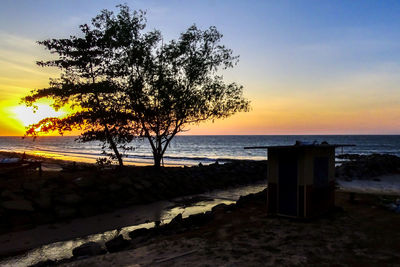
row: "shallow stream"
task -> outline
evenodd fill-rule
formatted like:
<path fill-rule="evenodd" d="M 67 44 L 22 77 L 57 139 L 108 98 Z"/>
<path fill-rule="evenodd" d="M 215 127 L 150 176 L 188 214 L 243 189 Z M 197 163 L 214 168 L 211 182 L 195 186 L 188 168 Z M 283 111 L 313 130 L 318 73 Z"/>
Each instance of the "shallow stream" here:
<path fill-rule="evenodd" d="M 157 218 L 163 224 L 169 223 L 175 216 L 181 213 L 184 218 L 191 215 L 208 211 L 214 206 L 222 203 L 227 204 L 231 204 L 235 202 L 242 196 L 253 193 L 259 192 L 266 188 L 266 181 L 255 184 L 234 188 L 213 191 L 202 194 L 177 198 L 170 201 L 166 204 L 164 200 L 157 203 L 152 203 L 144 206 L 144 208 L 151 209 L 150 213 L 156 216 L 148 216 L 147 223 L 133 224 L 129 226 L 104 232 L 68 240 L 52 243 L 35 248 L 17 256 L 8 258 L 0 261 L 0 266 L 28 266 L 46 260 L 59 260 L 72 257 L 72 249 L 90 241 L 98 242 L 104 245 L 104 243 L 120 234 L 129 239 L 128 233 L 139 228 L 150 228 L 154 226 L 154 218 Z"/>

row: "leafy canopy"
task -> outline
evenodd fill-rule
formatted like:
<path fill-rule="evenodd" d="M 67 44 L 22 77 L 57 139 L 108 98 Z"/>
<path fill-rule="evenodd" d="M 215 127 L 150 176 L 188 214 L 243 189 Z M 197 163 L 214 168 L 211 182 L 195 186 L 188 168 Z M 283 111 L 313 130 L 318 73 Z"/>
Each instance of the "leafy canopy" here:
<path fill-rule="evenodd" d="M 222 76 L 218 74 L 221 69 L 232 68 L 238 61 L 238 56 L 234 56 L 232 51 L 221 44 L 222 34 L 214 27 L 202 30 L 193 25 L 180 35 L 178 39 L 165 42 L 160 32 L 156 30 L 145 32 L 145 12 L 131 12 L 128 6 L 122 4 L 117 15 L 110 11 L 105 10 L 92 20 L 92 28 L 86 25 L 81 26 L 84 37 L 71 37 L 67 39 L 48 40 L 39 43 L 59 55 L 59 60 L 37 63 L 44 66 L 56 66 L 64 71 L 60 79 L 52 82 L 50 87 L 36 91 L 24 99 L 29 106 L 41 97 L 49 97 L 55 100 L 54 106 L 58 107 L 72 103 L 80 107 L 79 111 L 64 119 L 46 119 L 29 128 L 27 133 L 34 134 L 36 129 L 43 131 L 58 129 L 61 133 L 74 127 L 80 127 L 84 130 L 81 137 L 82 141 L 100 140 L 112 145 L 113 140 L 126 145 L 135 137 L 147 138 L 152 149 L 155 166 L 160 166 L 164 154 L 170 142 L 176 134 L 185 130 L 188 125 L 228 117 L 238 112 L 249 110 L 249 101 L 243 97 L 243 87 L 235 83 L 225 83 Z"/>

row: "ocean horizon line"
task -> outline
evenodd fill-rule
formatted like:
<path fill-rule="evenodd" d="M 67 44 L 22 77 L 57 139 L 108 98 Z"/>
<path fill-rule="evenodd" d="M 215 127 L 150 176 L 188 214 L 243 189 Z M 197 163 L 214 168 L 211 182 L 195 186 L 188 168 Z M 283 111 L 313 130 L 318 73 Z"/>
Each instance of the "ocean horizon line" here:
<path fill-rule="evenodd" d="M 393 134 L 195 134 L 191 135 L 187 134 L 183 135 L 176 135 L 176 137 L 190 137 L 211 136 L 400 136 L 400 133 L 395 133 Z M 65 137 L 74 137 L 78 138 L 80 136 L 78 135 L 55 135 L 35 136 L 37 137 L 32 136 L 10 135 L 0 135 L 0 138 L 5 137 L 10 137 L 31 138 L 37 138 L 58 137 L 62 138 Z M 139 136 L 135 138 L 147 138 L 145 137 L 139 137 Z"/>

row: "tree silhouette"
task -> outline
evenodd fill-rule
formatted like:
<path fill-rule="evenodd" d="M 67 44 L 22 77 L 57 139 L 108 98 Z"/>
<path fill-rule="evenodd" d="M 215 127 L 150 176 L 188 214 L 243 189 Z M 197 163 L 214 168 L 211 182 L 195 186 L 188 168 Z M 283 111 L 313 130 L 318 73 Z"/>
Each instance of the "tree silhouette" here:
<path fill-rule="evenodd" d="M 214 26 L 206 30 L 200 30 L 194 24 L 180 35 L 179 39 L 164 44 L 162 34 L 158 31 L 153 31 L 144 35 L 139 33 L 131 34 L 125 29 L 121 35 L 132 43 L 119 57 L 124 74 L 125 92 L 129 100 L 128 104 L 132 118 L 132 124 L 139 135 L 148 139 L 152 150 L 155 166 L 159 167 L 166 150 L 174 136 L 185 129 L 189 124 L 197 124 L 204 121 L 228 117 L 237 112 L 249 110 L 249 103 L 242 95 L 243 87 L 234 83 L 227 84 L 223 82 L 223 77 L 216 74 L 220 68 L 232 68 L 237 62 L 239 57 L 233 56 L 231 50 L 220 44 L 222 36 Z M 127 8 L 125 15 L 129 14 L 129 9 Z"/>
<path fill-rule="evenodd" d="M 218 74 L 219 70 L 233 67 L 238 61 L 238 57 L 233 55 L 233 51 L 220 44 L 223 35 L 214 27 L 202 30 L 193 25 L 180 35 L 178 39 L 164 43 L 161 33 L 156 30 L 145 32 L 145 12 L 131 12 L 127 5 L 119 5 L 119 12 L 116 16 L 110 11 L 105 10 L 92 21 L 92 28 L 86 25 L 81 26 L 84 38 L 72 37 L 68 39 L 56 39 L 38 42 L 59 56 L 57 60 L 37 63 L 44 66 L 56 66 L 64 71 L 61 79 L 51 82 L 50 87 L 36 91 L 23 99 L 30 106 L 39 98 L 48 97 L 55 99 L 54 107 L 59 107 L 71 102 L 81 108 L 65 119 L 48 118 L 30 127 L 26 133 L 35 134 L 37 130 L 46 131 L 58 129 L 61 133 L 74 127 L 83 127 L 84 131 L 81 136 L 82 141 L 100 140 L 109 144 L 121 166 L 122 160 L 116 144 L 126 145 L 135 137 L 147 138 L 152 150 L 155 166 L 160 167 L 164 155 L 169 144 L 176 134 L 185 130 L 187 126 L 205 121 L 229 117 L 235 113 L 249 110 L 249 102 L 243 96 L 243 87 L 235 83 L 225 83 L 222 76 Z"/>
<path fill-rule="evenodd" d="M 44 132 L 57 131 L 61 134 L 76 129 L 82 130 L 79 140 L 85 142 L 96 140 L 103 142 L 103 153 L 109 155 L 112 159 L 116 158 L 121 167 L 123 164 L 122 155 L 119 149 L 129 147 L 125 146 L 135 137 L 134 131 L 130 126 L 125 104 L 127 98 L 118 82 L 116 58 L 124 43 L 115 42 L 114 36 L 116 32 L 115 25 L 108 22 L 113 15 L 110 11 L 104 10 L 92 20 L 91 26 L 85 24 L 80 26 L 83 37 L 72 36 L 67 39 L 51 39 L 38 42 L 52 53 L 57 55 L 57 59 L 37 62 L 38 66 L 49 67 L 58 67 L 61 71 L 60 78 L 51 80 L 48 88 L 41 89 L 32 91 L 30 95 L 26 96 L 22 100 L 28 106 L 34 106 L 35 102 L 43 98 L 54 99 L 53 108 L 58 109 L 64 106 L 69 106 L 74 111 L 65 118 L 47 118 L 28 127 L 26 134 L 35 136 Z M 131 18 L 130 31 L 138 31 L 144 27 L 144 20 L 143 13 L 135 12 Z M 107 154 L 104 149 L 108 147 L 112 152 Z"/>

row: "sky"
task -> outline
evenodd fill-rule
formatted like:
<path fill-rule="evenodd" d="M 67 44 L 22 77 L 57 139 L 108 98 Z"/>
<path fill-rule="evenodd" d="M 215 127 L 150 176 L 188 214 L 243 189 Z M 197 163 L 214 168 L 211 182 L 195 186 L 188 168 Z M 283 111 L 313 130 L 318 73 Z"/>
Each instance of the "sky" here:
<path fill-rule="evenodd" d="M 35 61 L 50 58 L 50 54 L 35 42 L 50 38 L 66 38 L 72 35 L 79 35 L 79 25 L 88 22 L 103 9 L 116 10 L 115 6 L 125 2 L 133 9 L 147 10 L 148 30 L 159 29 L 167 39 L 174 39 L 193 23 L 203 29 L 214 25 L 224 36 L 222 42 L 241 57 L 238 65 L 223 73 L 225 82 L 236 82 L 244 86 L 244 94 L 251 102 L 252 108 L 250 112 L 237 114 L 227 119 L 190 126 L 186 134 L 400 134 L 400 1 L 294 1 L 227 1 L 223 0 L 185 1 L 148 0 L 144 1 L 76 0 L 1 0 L 0 5 L 0 135 L 24 135 L 24 126 L 47 115 L 56 116 L 64 114 L 62 110 L 57 113 L 47 107 L 48 102 L 43 103 L 36 114 L 19 103 L 20 99 L 34 89 L 45 88 L 50 78 L 59 76 L 56 69 L 36 67 Z"/>

